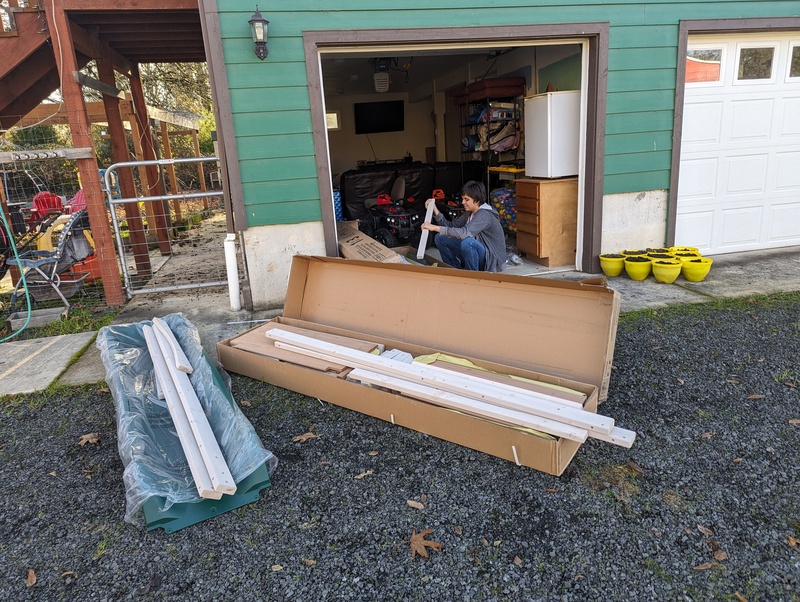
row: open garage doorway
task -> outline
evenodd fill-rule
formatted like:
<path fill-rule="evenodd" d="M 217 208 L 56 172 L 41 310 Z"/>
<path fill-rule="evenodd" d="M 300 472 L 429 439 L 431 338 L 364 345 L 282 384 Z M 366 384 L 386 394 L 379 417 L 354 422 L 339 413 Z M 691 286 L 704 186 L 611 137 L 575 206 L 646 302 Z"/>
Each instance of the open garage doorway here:
<path fill-rule="evenodd" d="M 503 189 L 510 179 L 526 176 L 526 159 L 537 144 L 545 144 L 546 135 L 525 123 L 526 99 L 546 92 L 571 93 L 576 99 L 576 163 L 573 173 L 555 174 L 551 177 L 575 176 L 574 232 L 570 236 L 574 254 L 566 268 L 597 272 L 596 257 L 599 252 L 605 100 L 605 66 L 607 62 L 607 26 L 602 24 L 393 30 L 390 45 L 385 30 L 305 32 L 304 36 L 320 192 L 328 254 L 337 255 L 335 219 L 357 217 L 361 201 L 353 196 L 375 196 L 372 191 L 385 186 L 388 194 L 401 173 L 405 184 L 404 199 L 441 189 L 447 198 L 467 179 L 482 179 L 490 190 Z M 474 99 L 482 100 L 498 120 L 515 121 L 514 128 L 506 125 L 517 144 L 499 145 L 503 132 L 481 136 L 471 121 L 480 122 Z M 485 96 L 458 97 L 470 84 L 486 82 Z M 516 234 L 510 210 L 504 225 L 513 239 Z M 354 188 L 348 188 L 348 178 L 359 174 Z M 531 271 L 538 271 L 542 266 L 532 264 Z M 523 87 L 503 87 L 521 82 Z"/>

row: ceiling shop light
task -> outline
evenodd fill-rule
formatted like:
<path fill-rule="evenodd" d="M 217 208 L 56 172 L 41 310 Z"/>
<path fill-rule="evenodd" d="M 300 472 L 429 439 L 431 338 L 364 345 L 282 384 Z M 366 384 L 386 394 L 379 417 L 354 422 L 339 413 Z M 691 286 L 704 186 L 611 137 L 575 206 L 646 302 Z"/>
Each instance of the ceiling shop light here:
<path fill-rule="evenodd" d="M 269 51 L 267 46 L 268 32 L 268 27 L 269 21 L 262 16 L 257 5 L 256 10 L 250 19 L 249 23 L 254 44 L 254 51 L 257 57 L 263 61 L 267 56 Z"/>
<path fill-rule="evenodd" d="M 390 77 L 389 73 L 391 60 L 387 58 L 377 58 L 373 60 L 373 67 L 374 71 L 373 76 L 375 92 L 380 93 L 384 93 L 388 91 L 390 83 Z"/>

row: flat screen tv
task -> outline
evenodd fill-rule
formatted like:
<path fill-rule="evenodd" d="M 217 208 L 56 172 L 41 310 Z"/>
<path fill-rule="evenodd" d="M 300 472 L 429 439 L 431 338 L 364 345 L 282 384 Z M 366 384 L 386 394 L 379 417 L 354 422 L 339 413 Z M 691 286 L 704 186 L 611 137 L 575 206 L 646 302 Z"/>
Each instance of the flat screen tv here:
<path fill-rule="evenodd" d="M 390 101 L 383 101 L 359 103 L 354 103 L 355 129 L 355 134 L 367 134 L 402 131 L 404 130 L 404 100 L 392 100 Z"/>

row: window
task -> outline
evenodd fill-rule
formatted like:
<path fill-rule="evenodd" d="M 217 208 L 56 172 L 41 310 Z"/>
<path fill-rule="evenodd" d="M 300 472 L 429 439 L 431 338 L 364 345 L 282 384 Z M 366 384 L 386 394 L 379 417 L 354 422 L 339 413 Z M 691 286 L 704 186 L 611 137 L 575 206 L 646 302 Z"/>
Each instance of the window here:
<path fill-rule="evenodd" d="M 326 111 L 326 126 L 328 131 L 341 129 L 341 112 L 338 110 L 331 111 Z"/>
<path fill-rule="evenodd" d="M 686 83 L 698 83 L 721 82 L 722 48 L 691 48 L 687 50 L 686 61 L 686 75 L 685 79 Z"/>
<path fill-rule="evenodd" d="M 788 80 L 800 80 L 800 42 L 795 42 L 790 45 L 790 55 L 788 69 Z"/>
<path fill-rule="evenodd" d="M 736 82 L 754 82 L 752 81 L 769 82 L 774 81 L 775 75 L 775 60 L 776 49 L 775 45 L 761 45 L 749 44 L 746 46 L 739 46 L 738 51 L 736 73 Z"/>

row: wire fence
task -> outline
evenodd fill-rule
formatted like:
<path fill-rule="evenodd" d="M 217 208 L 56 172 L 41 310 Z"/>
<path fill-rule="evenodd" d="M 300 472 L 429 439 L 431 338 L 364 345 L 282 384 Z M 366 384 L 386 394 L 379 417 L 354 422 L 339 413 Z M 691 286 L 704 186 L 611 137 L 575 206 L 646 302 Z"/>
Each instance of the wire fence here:
<path fill-rule="evenodd" d="M 77 160 L 68 158 L 64 150 L 73 148 L 69 128 L 65 125 L 36 125 L 7 130 L 0 135 L 0 197 L 2 213 L 0 221 L 0 307 L 3 313 L 0 335 L 11 336 L 19 327 L 21 318 L 27 319 L 29 309 L 35 314 L 58 315 L 65 302 L 51 284 L 42 283 L 42 274 L 6 263 L 16 255 L 57 252 L 64 228 L 71 215 L 85 207 Z M 124 206 L 107 203 L 109 224 L 117 223 L 129 238 L 131 215 L 138 215 L 138 227 L 148 255 L 149 268 L 142 270 L 143 261 L 124 252 L 121 265 L 131 269 L 138 287 L 156 280 L 174 285 L 209 277 L 224 280 L 223 242 L 225 231 L 222 191 L 217 194 L 200 199 L 137 201 Z M 107 307 L 96 255 L 71 263 L 58 276 L 58 290 L 66 297 L 69 310 L 61 324 L 46 326 L 54 333 L 80 331 L 88 324 L 100 323 L 114 311 Z M 155 178 L 133 169 L 131 175 L 137 199 L 152 191 L 155 184 L 168 194 L 191 194 L 220 188 L 216 164 L 205 170 L 179 163 L 171 166 L 158 166 Z M 109 143 L 102 125 L 91 125 L 92 137 L 100 166 L 111 164 Z M 178 135 L 171 140 L 173 156 L 192 156 L 195 151 L 190 138 Z M 100 183 L 110 182 L 110 190 L 104 191 L 114 199 L 121 195 L 117 178 L 104 178 L 105 169 L 100 169 Z M 92 231 L 86 230 L 86 238 L 93 247 Z M 28 276 L 23 284 L 20 278 L 27 270 Z M 130 155 L 134 156 L 133 145 L 129 139 Z"/>

